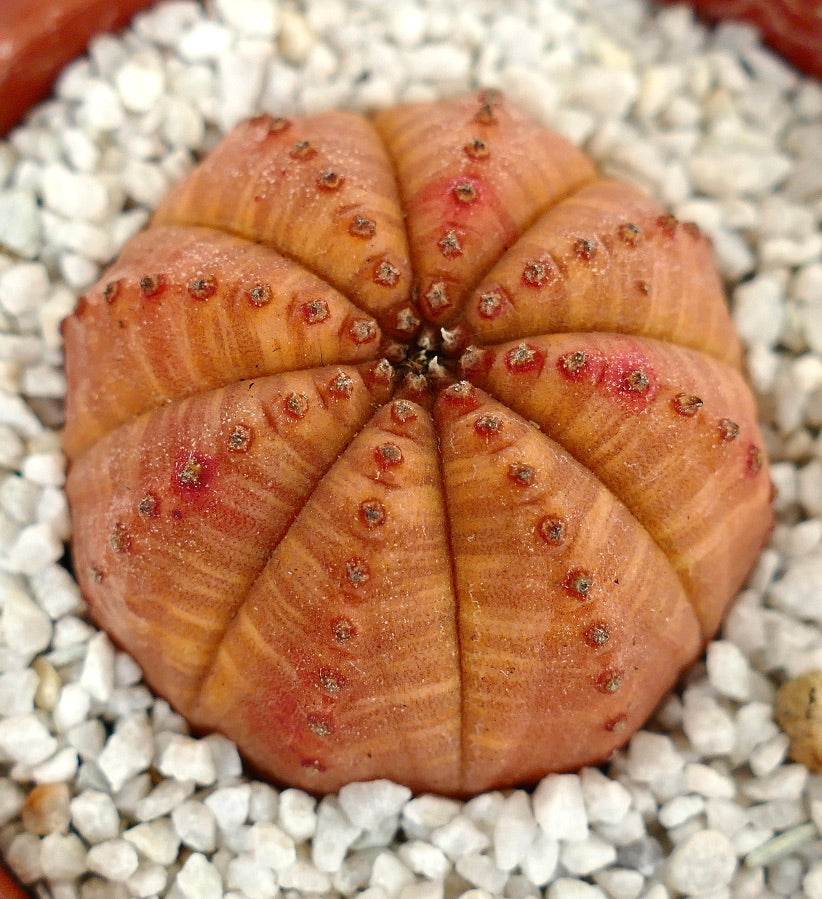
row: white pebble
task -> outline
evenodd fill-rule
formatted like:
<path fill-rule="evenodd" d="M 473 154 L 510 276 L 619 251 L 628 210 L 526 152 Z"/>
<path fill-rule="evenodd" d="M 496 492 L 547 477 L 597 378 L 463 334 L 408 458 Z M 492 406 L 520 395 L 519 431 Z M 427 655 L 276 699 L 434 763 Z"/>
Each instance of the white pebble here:
<path fill-rule="evenodd" d="M 408 788 L 393 783 L 387 780 L 375 780 L 344 785 L 339 791 L 338 797 L 340 806 L 353 824 L 365 830 L 375 828 L 387 818 L 399 813 L 404 805 L 411 797 L 411 792 Z"/>
<path fill-rule="evenodd" d="M 204 121 L 199 112 L 189 103 L 177 98 L 168 98 L 164 108 L 164 118 L 162 128 L 164 137 L 172 147 L 188 148 L 193 149 L 201 145 L 204 137 Z"/>
<path fill-rule="evenodd" d="M 463 49 L 447 43 L 440 43 L 430 42 L 408 51 L 406 58 L 408 71 L 411 78 L 443 83 L 452 83 L 464 81 L 470 69 L 471 61 L 469 53 Z"/>
<path fill-rule="evenodd" d="M 310 838 L 315 831 L 317 822 L 316 807 L 316 800 L 308 794 L 300 790 L 294 789 L 287 789 L 282 792 L 279 798 L 278 815 L 278 821 L 283 830 L 297 843 Z"/>
<path fill-rule="evenodd" d="M 104 702 L 110 698 L 113 689 L 114 679 L 114 648 L 110 640 L 103 632 L 95 634 L 89 641 L 87 651 L 80 677 L 80 683 L 94 699 Z"/>
<path fill-rule="evenodd" d="M 798 499 L 807 512 L 812 515 L 822 515 L 822 461 L 815 460 L 802 467 L 798 474 Z M 818 589 L 820 578 L 818 566 L 813 566 L 814 582 Z"/>
<path fill-rule="evenodd" d="M 184 844 L 193 849 L 205 853 L 213 852 L 216 847 L 216 817 L 209 807 L 200 801 L 188 800 L 172 810 L 172 821 L 177 833 Z"/>
<path fill-rule="evenodd" d="M 731 229 L 723 227 L 714 232 L 711 237 L 716 255 L 717 266 L 721 275 L 729 281 L 738 281 L 755 270 L 755 256 L 749 245 L 741 235 Z M 781 310 L 779 316 L 781 321 Z"/>
<path fill-rule="evenodd" d="M 119 835 L 119 815 L 116 807 L 111 797 L 107 794 L 93 790 L 86 790 L 72 799 L 70 805 L 72 823 L 74 827 L 87 842 L 94 843 L 102 842 L 113 839 Z"/>
<path fill-rule="evenodd" d="M 739 758 L 746 760 L 755 747 L 768 740 L 779 732 L 778 728 L 772 719 L 773 715 L 773 708 L 769 703 L 759 702 L 751 702 L 741 708 L 736 715 L 736 742 L 735 753 Z"/>
<path fill-rule="evenodd" d="M 216 0 L 215 7 L 220 17 L 233 29 L 241 34 L 267 38 L 273 37 L 280 25 L 280 11 L 277 4 L 271 0 Z"/>
<path fill-rule="evenodd" d="M 561 843 L 560 860 L 561 864 L 568 873 L 578 876 L 587 876 L 614 863 L 617 857 L 617 852 L 613 845 L 594 833 L 583 840 L 566 840 Z"/>
<path fill-rule="evenodd" d="M 115 687 L 133 686 L 139 683 L 142 677 L 141 669 L 133 658 L 125 652 L 120 651 L 115 653 L 114 667 L 114 681 Z"/>
<path fill-rule="evenodd" d="M 426 16 L 425 11 L 414 3 L 405 1 L 394 4 L 386 11 L 388 33 L 395 43 L 403 47 L 409 47 L 418 45 L 424 39 L 426 26 Z"/>
<path fill-rule="evenodd" d="M 296 853 L 294 840 L 274 824 L 266 822 L 259 822 L 251 826 L 248 835 L 248 844 L 256 862 L 273 870 L 280 870 L 289 866 L 296 860 Z"/>
<path fill-rule="evenodd" d="M 169 875 L 167 869 L 161 866 L 144 861 L 140 861 L 136 870 L 126 881 L 125 885 L 131 896 L 147 899 L 160 894 L 167 884 Z"/>
<path fill-rule="evenodd" d="M 197 4 L 188 0 L 174 0 L 153 7 L 140 14 L 134 19 L 132 24 L 136 31 L 150 40 L 163 46 L 172 46 L 184 29 L 200 18 L 201 12 Z"/>
<path fill-rule="evenodd" d="M 124 245 L 128 240 L 145 227 L 148 221 L 149 215 L 147 211 L 143 209 L 138 208 L 136 209 L 128 210 L 116 218 L 112 223 L 110 235 L 113 246 L 120 247 Z"/>
<path fill-rule="evenodd" d="M 105 182 L 95 175 L 72 172 L 67 166 L 57 163 L 45 166 L 43 174 L 43 198 L 49 209 L 70 219 L 92 222 L 103 222 L 110 211 L 110 200 Z"/>
<path fill-rule="evenodd" d="M 154 757 L 154 738 L 150 726 L 143 715 L 137 714 L 122 722 L 108 739 L 98 759 L 99 767 L 114 791 L 118 790 L 129 780 L 137 774 L 147 769 Z"/>
<path fill-rule="evenodd" d="M 734 321 L 741 336 L 749 343 L 763 343 L 771 346 L 777 341 L 783 329 L 785 312 L 782 301 L 785 289 L 785 279 L 778 272 L 762 274 L 739 286 L 734 293 Z"/>
<path fill-rule="evenodd" d="M 31 482 L 44 486 L 62 486 L 65 480 L 65 458 L 61 452 L 36 452 L 28 455 L 21 468 L 21 474 Z"/>
<path fill-rule="evenodd" d="M 187 899 L 223 899 L 223 888 L 222 879 L 218 870 L 203 854 L 194 852 L 188 857 L 176 877 L 175 884 L 181 895 Z"/>
<path fill-rule="evenodd" d="M 6 824 L 19 813 L 24 803 L 26 798 L 19 787 L 12 780 L 5 778 L 0 778 L 0 827 Z"/>
<path fill-rule="evenodd" d="M 0 551 L 5 556 L 8 552 L 9 548 L 13 545 L 19 533 L 19 525 L 11 519 L 11 517 L 0 509 Z"/>
<path fill-rule="evenodd" d="M 46 268 L 41 263 L 20 263 L 0 272 L 0 305 L 6 311 L 13 315 L 21 315 L 34 310 L 44 301 L 49 289 L 49 280 Z"/>
<path fill-rule="evenodd" d="M 744 702 L 750 699 L 751 689 L 751 669 L 748 660 L 739 648 L 729 641 L 719 640 L 711 643 L 707 649 L 707 672 L 710 681 L 719 693 L 740 702 Z"/>
<path fill-rule="evenodd" d="M 318 807 L 317 825 L 312 845 L 312 861 L 318 870 L 329 873 L 337 871 L 342 863 L 348 849 L 361 832 L 360 828 L 352 824 L 340 807 L 338 801 L 332 797 L 325 797 Z"/>
<path fill-rule="evenodd" d="M 98 164 L 101 155 L 99 149 L 89 135 L 80 128 L 72 127 L 64 130 L 60 136 L 62 142 L 65 149 L 66 158 L 73 168 L 87 172 L 93 171 Z"/>
<path fill-rule="evenodd" d="M 651 66 L 645 70 L 640 82 L 640 91 L 636 106 L 636 111 L 639 116 L 650 118 L 656 116 L 667 107 L 682 84 L 683 76 L 683 70 L 678 66 L 669 64 Z"/>
<path fill-rule="evenodd" d="M 670 888 L 686 894 L 700 894 L 723 887 L 730 883 L 737 866 L 736 854 L 733 845 L 723 833 L 713 830 L 703 830 L 697 832 L 674 848 L 669 858 L 666 869 L 666 883 Z"/>
<path fill-rule="evenodd" d="M 798 312 L 801 329 L 810 348 L 818 353 L 822 353 L 822 286 L 822 264 L 816 263 L 811 265 L 804 266 L 797 275 L 792 285 L 792 294 L 798 303 Z"/>
<path fill-rule="evenodd" d="M 113 131 L 122 126 L 125 120 L 125 113 L 117 91 L 107 82 L 97 79 L 92 79 L 83 86 L 81 97 L 81 106 L 78 118 L 80 122 L 86 125 L 93 131 Z"/>
<path fill-rule="evenodd" d="M 39 679 L 37 674 L 32 668 L 16 670 L 0 673 L 0 715 L 6 716 L 21 715 L 33 712 L 35 694 L 37 690 Z"/>
<path fill-rule="evenodd" d="M 163 94 L 165 83 L 164 73 L 158 61 L 151 56 L 136 54 L 124 64 L 116 74 L 115 84 L 124 107 L 130 112 L 144 113 L 153 109 Z"/>
<path fill-rule="evenodd" d="M 454 860 L 465 854 L 482 851 L 490 845 L 490 841 L 487 835 L 482 831 L 465 815 L 459 814 L 446 824 L 432 831 L 430 837 L 432 843 L 439 848 L 450 858 Z"/>
<path fill-rule="evenodd" d="M 0 190 L 0 245 L 24 258 L 32 258 L 39 252 L 41 229 L 40 215 L 36 200 L 31 190 L 22 189 Z"/>
<path fill-rule="evenodd" d="M 11 395 L 4 389 L 0 388 L 0 425 L 10 426 L 22 436 L 31 437 L 38 435 L 43 431 L 43 425 L 21 397 Z"/>
<path fill-rule="evenodd" d="M 278 812 L 279 802 L 278 793 L 269 785 L 255 780 L 251 785 L 248 819 L 252 822 L 264 821 L 268 822 L 276 820 Z"/>
<path fill-rule="evenodd" d="M 158 165 L 136 159 L 128 161 L 123 171 L 123 185 L 128 195 L 137 203 L 142 204 L 150 208 L 156 207 L 169 189 L 169 182 L 163 170 Z"/>
<path fill-rule="evenodd" d="M 249 899 L 267 899 L 277 894 L 277 880 L 272 870 L 260 864 L 248 855 L 238 855 L 229 862 L 226 874 L 226 886 L 239 890 Z"/>
<path fill-rule="evenodd" d="M 697 816 L 703 811 L 705 804 L 703 797 L 696 795 L 678 795 L 667 802 L 660 808 L 658 816 L 660 823 L 667 828 L 675 828 Z"/>
<path fill-rule="evenodd" d="M 438 848 L 420 840 L 410 840 L 401 844 L 398 849 L 398 853 L 403 862 L 414 872 L 432 880 L 438 880 L 444 878 L 450 869 L 451 864 L 443 852 Z"/>
<path fill-rule="evenodd" d="M 762 240 L 759 249 L 759 257 L 763 267 L 773 267 L 784 266 L 789 267 L 800 266 L 817 258 L 822 250 L 822 236 L 814 233 L 803 238 L 790 238 L 774 237 Z"/>
<path fill-rule="evenodd" d="M 40 605 L 53 620 L 77 610 L 82 603 L 81 595 L 76 583 L 67 570 L 59 565 L 53 565 L 45 568 L 29 580 L 35 597 Z"/>
<path fill-rule="evenodd" d="M 57 621 L 55 625 L 53 643 L 55 649 L 74 646 L 88 642 L 96 632 L 90 623 L 73 615 L 66 615 Z"/>
<path fill-rule="evenodd" d="M 703 756 L 712 756 L 730 753 L 736 743 L 736 733 L 733 721 L 728 713 L 714 700 L 708 696 L 695 695 L 692 691 L 687 691 L 685 697 L 683 712 L 683 729 L 694 748 Z"/>
<path fill-rule="evenodd" d="M 46 523 L 36 523 L 23 528 L 8 552 L 8 566 L 10 570 L 28 575 L 35 575 L 49 565 L 60 559 L 63 553 L 63 543 L 55 534 L 52 526 Z"/>
<path fill-rule="evenodd" d="M 241 784 L 236 786 L 227 787 L 216 790 L 205 798 L 204 803 L 212 812 L 217 824 L 222 831 L 233 831 L 244 823 L 248 815 L 250 802 L 251 789 L 248 784 Z"/>
<path fill-rule="evenodd" d="M 727 196 L 733 194 L 756 196 L 765 196 L 791 172 L 792 163 L 789 157 L 782 153 L 754 153 L 745 151 L 725 149 L 721 151 L 710 150 L 695 154 L 690 161 L 690 172 L 695 186 L 701 191 L 712 196 Z"/>
<path fill-rule="evenodd" d="M 114 248 L 112 244 L 110 232 L 107 226 L 85 222 L 65 220 L 58 216 L 51 216 L 45 217 L 47 234 L 52 243 L 56 244 L 61 248 L 72 252 L 95 262 L 104 263 L 109 261 L 113 253 Z"/>
<path fill-rule="evenodd" d="M 782 532 L 783 539 L 780 543 L 780 547 L 787 556 L 796 558 L 807 555 L 822 543 L 822 519 L 817 518 L 803 521 Z"/>
<path fill-rule="evenodd" d="M 231 32 L 224 26 L 214 21 L 200 19 L 196 22 L 180 36 L 177 46 L 178 51 L 183 59 L 194 62 L 199 61 L 214 60 L 220 57 L 229 46 L 232 40 Z"/>
<path fill-rule="evenodd" d="M 40 860 L 43 872 L 46 877 L 56 881 L 73 879 L 79 877 L 87 871 L 87 850 L 80 839 L 74 834 L 67 834 L 51 833 L 44 837 L 41 846 Z"/>
<path fill-rule="evenodd" d="M 805 766 L 797 764 L 790 764 L 777 769 L 769 774 L 749 781 L 742 786 L 744 794 L 755 801 L 780 800 L 796 800 L 801 797 L 808 779 L 808 770 Z"/>
<path fill-rule="evenodd" d="M 822 556 L 808 556 L 794 561 L 780 580 L 773 584 L 770 592 L 775 606 L 804 619 L 822 623 Z"/>
<path fill-rule="evenodd" d="M 747 814 L 751 822 L 758 831 L 771 831 L 787 829 L 802 824 L 806 821 L 807 816 L 802 802 L 794 800 L 774 800 L 749 807 Z M 760 843 L 756 842 L 743 851 L 745 851 Z M 762 842 L 771 834 L 770 833 L 760 841 Z"/>
<path fill-rule="evenodd" d="M 751 769 L 755 776 L 760 778 L 769 774 L 781 764 L 787 755 L 790 745 L 790 740 L 786 734 L 780 733 L 762 743 L 753 750 L 749 759 Z"/>
<path fill-rule="evenodd" d="M 89 851 L 87 857 L 87 863 L 89 870 L 113 881 L 124 881 L 134 873 L 138 864 L 137 852 L 131 844 L 121 839 L 112 839 L 94 845 Z"/>
<path fill-rule="evenodd" d="M 564 877 L 558 879 L 551 884 L 546 894 L 547 899 L 607 899 L 606 894 L 601 891 L 598 887 L 591 885 L 579 880 Z"/>
<path fill-rule="evenodd" d="M 60 332 L 61 321 L 72 312 L 75 306 L 75 297 L 74 292 L 64 285 L 56 285 L 51 291 L 48 297 L 37 309 L 37 315 L 45 346 L 50 350 L 58 350 L 62 345 L 62 336 Z"/>
<path fill-rule="evenodd" d="M 151 861 L 164 866 L 170 866 L 177 857 L 179 851 L 180 839 L 173 825 L 168 818 L 160 818 L 156 820 L 136 825 L 124 832 L 123 838 L 132 843 L 141 854 Z"/>
<path fill-rule="evenodd" d="M 403 888 L 414 882 L 413 874 L 394 854 L 387 852 L 382 852 L 374 860 L 369 885 L 382 890 L 384 895 L 391 897 L 395 897 L 399 895 Z"/>
<path fill-rule="evenodd" d="M 27 714 L 0 719 L 0 749 L 9 758 L 16 762 L 22 762 L 28 765 L 35 765 L 50 757 L 57 749 L 57 742 L 37 714 Z"/>
<path fill-rule="evenodd" d="M 5 850 L 5 860 L 11 869 L 24 884 L 29 884 L 42 877 L 43 873 L 41 861 L 41 839 L 34 834 L 23 832 L 16 835 Z"/>
<path fill-rule="evenodd" d="M 11 428 L 6 425 L 0 425 L 0 467 L 7 469 L 15 469 L 19 466 L 24 456 L 24 448 L 23 443 L 19 436 Z"/>
<path fill-rule="evenodd" d="M 219 124 L 223 130 L 229 130 L 241 120 L 250 116 L 257 110 L 265 75 L 265 65 L 259 55 L 228 51 L 219 57 L 218 72 L 218 79 L 221 101 L 219 109 Z"/>
<path fill-rule="evenodd" d="M 48 647 L 52 637 L 52 624 L 45 612 L 20 589 L 10 588 L 5 591 L 4 602 L 0 619 L 0 626 L 6 644 L 22 656 L 31 658 Z M 32 529 L 27 528 L 21 534 Z M 15 546 L 19 546 L 19 538 Z"/>
<path fill-rule="evenodd" d="M 814 861 L 811 865 L 802 882 L 802 888 L 809 899 L 822 899 L 822 861 Z"/>
<path fill-rule="evenodd" d="M 685 783 L 688 790 L 707 798 L 732 798 L 736 792 L 735 784 L 731 778 L 721 773 L 708 765 L 696 763 L 686 765 L 685 772 Z"/>
<path fill-rule="evenodd" d="M 596 883 L 603 888 L 611 899 L 637 899 L 641 892 L 645 882 L 643 876 L 639 872 L 622 868 L 611 868 L 598 872 L 593 876 Z"/>
<path fill-rule="evenodd" d="M 592 824 L 601 823 L 615 824 L 622 820 L 630 808 L 631 802 L 631 795 L 621 783 L 606 776 L 599 769 L 587 767 L 581 770 L 579 777 L 588 818 Z"/>
<path fill-rule="evenodd" d="M 88 288 L 97 280 L 99 269 L 98 265 L 88 258 L 81 254 L 73 252 L 64 252 L 59 255 L 58 264 L 60 273 L 70 287 L 79 292 Z"/>
<path fill-rule="evenodd" d="M 242 761 L 235 743 L 219 733 L 213 733 L 205 737 L 203 741 L 208 747 L 215 768 L 216 778 L 218 782 L 238 777 L 242 774 Z"/>
<path fill-rule="evenodd" d="M 426 794 L 413 799 L 404 806 L 402 812 L 402 820 L 404 829 L 411 835 L 419 837 L 426 837 L 435 828 L 444 826 L 459 814 L 461 806 L 454 800 L 430 794 Z"/>
<path fill-rule="evenodd" d="M 589 110 L 599 117 L 609 119 L 621 119 L 639 95 L 639 80 L 635 74 L 629 70 L 611 69 L 594 66 L 587 66 L 575 75 L 568 94 L 568 101 Z"/>
<path fill-rule="evenodd" d="M 0 482 L 0 505 L 13 519 L 22 524 L 29 524 L 34 520 L 36 508 L 40 498 L 41 492 L 40 488 L 31 482 L 15 474 L 4 478 Z"/>
<path fill-rule="evenodd" d="M 148 772 L 143 772 L 128 780 L 115 795 L 115 801 L 124 818 L 130 820 L 135 817 L 138 804 L 148 795 L 152 788 L 152 775 Z"/>
<path fill-rule="evenodd" d="M 308 861 L 300 858 L 292 864 L 276 873 L 280 887 L 287 889 L 294 889 L 306 894 L 325 893 L 331 890 L 332 881 L 328 875 L 319 871 Z"/>
<path fill-rule="evenodd" d="M 459 857 L 455 864 L 455 871 L 470 883 L 492 895 L 497 895 L 501 894 L 508 878 L 507 872 L 498 869 L 491 858 L 479 853 L 469 853 Z"/>
<path fill-rule="evenodd" d="M 538 785 L 532 799 L 535 817 L 547 837 L 568 840 L 582 840 L 588 836 L 588 820 L 582 791 L 579 778 L 572 774 L 547 775 Z"/>
<path fill-rule="evenodd" d="M 493 832 L 494 858 L 497 868 L 503 871 L 509 871 L 521 863 L 529 851 L 537 831 L 537 824 L 532 811 L 529 795 L 518 789 L 507 797 L 501 807 L 495 822 Z"/>
<path fill-rule="evenodd" d="M 71 747 L 65 747 L 57 752 L 52 756 L 39 764 L 32 767 L 30 771 L 31 779 L 38 784 L 54 784 L 73 781 L 78 769 L 78 756 L 76 750 Z"/>
<path fill-rule="evenodd" d="M 626 760 L 626 771 L 630 777 L 641 783 L 652 783 L 657 780 L 677 774 L 684 767 L 684 761 L 676 749 L 671 739 L 664 735 L 640 731 L 631 739 Z"/>
<path fill-rule="evenodd" d="M 200 785 L 208 785 L 216 781 L 216 772 L 213 760 L 207 742 L 182 735 L 174 734 L 161 754 L 158 764 L 159 771 L 166 776 L 181 781 L 191 780 Z"/>
<path fill-rule="evenodd" d="M 62 400 L 66 393 L 66 378 L 63 371 L 49 364 L 30 365 L 21 373 L 20 389 L 28 398 L 47 397 Z M 55 472 L 39 472 L 32 474 L 26 469 L 26 476 L 35 479 L 52 476 L 57 484 L 61 483 L 63 479 L 62 473 Z"/>

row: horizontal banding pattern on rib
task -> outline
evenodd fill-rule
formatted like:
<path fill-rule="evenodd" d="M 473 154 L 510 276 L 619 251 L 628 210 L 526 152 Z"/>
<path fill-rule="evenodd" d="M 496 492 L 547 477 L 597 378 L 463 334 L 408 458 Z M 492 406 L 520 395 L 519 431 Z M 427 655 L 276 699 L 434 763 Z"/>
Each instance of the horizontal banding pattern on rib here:
<path fill-rule="evenodd" d="M 95 423 L 66 437 L 76 456 L 68 490 L 101 528 L 79 528 L 75 546 L 96 616 L 117 635 L 131 628 L 150 680 L 202 726 L 222 725 L 253 761 L 283 779 L 320 791 L 352 779 L 389 775 L 421 789 L 462 792 L 534 779 L 547 770 L 596 761 L 625 740 L 702 642 L 691 602 L 708 634 L 755 551 L 755 533 L 709 606 L 703 597 L 717 560 L 714 533 L 740 509 L 766 507 L 760 436 L 735 368 L 738 347 L 711 269 L 691 293 L 664 277 L 662 263 L 706 265 L 708 245 L 628 188 L 595 179 L 589 161 L 559 138 L 534 126 L 493 97 L 383 112 L 375 126 L 338 114 L 281 125 L 264 117 L 244 125 L 163 203 L 152 228 L 136 240 L 66 326 L 66 339 L 102 361 L 99 383 L 75 370 L 77 396 L 110 398 Z M 645 481 L 617 475 L 659 455 L 623 435 L 647 430 L 674 449 L 659 457 L 657 508 L 635 495 Z M 435 360 L 437 337 L 392 364 L 377 362 L 401 338 L 413 342 L 418 321 L 449 326 L 442 352 L 465 353 L 459 383 L 457 361 Z M 158 600 L 176 583 L 178 604 L 150 609 L 119 599 L 159 557 Z M 685 452 L 694 445 L 728 482 L 718 509 L 694 478 Z M 710 528 L 657 521 L 661 500 L 691 496 Z M 274 516 L 270 468 L 275 448 L 295 473 L 278 481 L 286 500 Z M 94 492 L 138 482 L 127 508 L 103 509 Z M 320 409 L 327 427 L 345 419 L 341 434 L 307 440 Z M 544 378 L 569 422 L 538 407 Z M 132 473 L 106 460 L 136 446 Z M 165 265 L 141 263 L 150 246 L 166 248 Z M 226 175 L 219 167 L 238 147 L 248 152 Z M 582 752 L 571 744 L 575 727 L 589 734 Z M 215 424 L 198 433 L 196 421 L 209 408 Z M 87 490 L 77 483 L 95 468 L 103 473 Z M 611 285 L 612 304 L 601 303 L 602 284 Z M 219 545 L 233 528 L 232 553 Z M 123 356 L 123 332 L 135 352 Z M 243 494 L 251 518 L 234 501 Z M 591 330 L 612 332 L 605 344 Z M 450 129 L 430 128 L 435 115 Z"/>

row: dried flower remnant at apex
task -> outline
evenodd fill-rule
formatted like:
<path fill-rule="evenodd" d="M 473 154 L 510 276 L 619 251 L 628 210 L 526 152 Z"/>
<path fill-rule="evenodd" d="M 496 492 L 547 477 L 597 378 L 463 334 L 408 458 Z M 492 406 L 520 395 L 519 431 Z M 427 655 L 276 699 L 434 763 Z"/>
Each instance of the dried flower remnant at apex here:
<path fill-rule="evenodd" d="M 286 120 L 263 115 L 239 125 L 161 204 L 148 230 L 131 242 L 63 326 L 69 388 L 65 436 L 76 570 L 94 619 L 137 657 L 150 684 L 200 729 L 227 733 L 253 765 L 276 780 L 321 794 L 353 781 L 389 778 L 421 791 L 458 795 L 534 782 L 546 773 L 598 763 L 626 741 L 718 627 L 723 611 L 743 582 L 771 525 L 767 463 L 751 394 L 740 373 L 740 352 L 707 242 L 635 189 L 599 177 L 585 155 L 490 92 L 384 110 L 369 120 L 341 112 Z"/>

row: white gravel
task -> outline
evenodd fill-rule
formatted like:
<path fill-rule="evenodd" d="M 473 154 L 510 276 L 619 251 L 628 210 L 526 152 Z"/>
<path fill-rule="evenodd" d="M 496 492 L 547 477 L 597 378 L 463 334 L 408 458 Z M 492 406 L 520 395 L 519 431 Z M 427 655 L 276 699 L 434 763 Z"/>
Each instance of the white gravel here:
<path fill-rule="evenodd" d="M 436 0 L 310 0 L 216 0 L 207 6 L 176 0 L 146 12 L 121 36 L 102 36 L 62 76 L 54 97 L 0 144 L 0 848 L 12 868 L 40 896 L 58 899 L 220 899 L 360 895 L 365 899 L 526 899 L 669 899 L 673 897 L 822 899 L 822 778 L 789 761 L 787 739 L 773 721 L 774 690 L 785 678 L 822 666 L 822 89 L 762 48 L 754 29 L 730 24 L 709 33 L 683 8 L 656 9 L 643 0 L 542 0 L 445 4 Z M 59 563 L 69 531 L 58 438 L 64 389 L 59 322 L 117 249 L 146 222 L 152 205 L 237 121 L 262 109 L 285 116 L 340 106 L 357 110 L 462 92 L 480 85 L 500 87 L 535 116 L 585 146 L 606 173 L 635 182 L 712 236 L 743 340 L 774 468 L 778 527 L 721 633 L 654 718 L 606 768 L 548 777 L 533 790 L 485 794 L 465 803 L 434 796 L 411 797 L 407 789 L 385 782 L 355 784 L 319 801 L 297 789 L 279 791 L 243 776 L 237 749 L 221 737 L 193 739 L 182 720 L 140 683 L 139 668 L 87 622 L 79 589 Z"/>

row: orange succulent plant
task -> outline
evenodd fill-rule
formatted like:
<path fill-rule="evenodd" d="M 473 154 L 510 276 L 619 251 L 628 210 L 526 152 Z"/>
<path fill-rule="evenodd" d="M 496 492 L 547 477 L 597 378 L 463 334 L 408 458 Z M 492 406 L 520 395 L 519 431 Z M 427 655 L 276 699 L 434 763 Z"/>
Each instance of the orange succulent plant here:
<path fill-rule="evenodd" d="M 492 94 L 387 109 L 370 120 L 341 112 L 289 120 L 262 115 L 239 126 L 175 189 L 63 326 L 69 387 L 65 433 L 76 572 L 96 620 L 140 661 L 148 681 L 198 728 L 222 730 L 266 775 L 316 792 L 380 775 L 422 790 L 463 795 L 601 761 L 628 739 L 715 631 L 771 528 L 770 487 L 753 398 L 741 372 L 741 354 L 707 240 L 692 226 L 680 224 L 635 188 L 599 178 L 585 154 Z"/>

